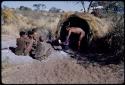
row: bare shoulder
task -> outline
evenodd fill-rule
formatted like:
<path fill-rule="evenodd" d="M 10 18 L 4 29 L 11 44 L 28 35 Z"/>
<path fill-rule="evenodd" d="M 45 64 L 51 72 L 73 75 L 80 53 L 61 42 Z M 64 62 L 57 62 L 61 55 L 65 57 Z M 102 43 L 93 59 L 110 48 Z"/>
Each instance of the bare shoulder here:
<path fill-rule="evenodd" d="M 24 42 L 30 42 L 30 39 L 28 38 L 24 40 L 26 41 Z"/>
<path fill-rule="evenodd" d="M 71 27 L 70 31 L 78 30 L 75 28 L 75 27 Z"/>
<path fill-rule="evenodd" d="M 19 41 L 22 39 L 20 38 L 15 39 L 18 41 Z"/>

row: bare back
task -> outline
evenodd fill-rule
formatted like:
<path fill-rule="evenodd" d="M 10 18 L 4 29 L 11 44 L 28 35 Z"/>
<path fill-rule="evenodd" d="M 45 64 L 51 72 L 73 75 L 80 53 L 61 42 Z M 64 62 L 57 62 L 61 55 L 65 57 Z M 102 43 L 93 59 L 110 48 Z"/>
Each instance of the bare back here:
<path fill-rule="evenodd" d="M 77 27 L 71 27 L 70 31 L 73 33 L 80 34 L 85 34 L 85 33 L 81 28 Z"/>
<path fill-rule="evenodd" d="M 26 40 L 23 38 L 17 38 L 17 39 L 16 43 L 17 41 L 17 46 L 15 50 L 15 54 L 18 55 L 23 55 L 24 53 L 24 52 L 26 45 Z"/>

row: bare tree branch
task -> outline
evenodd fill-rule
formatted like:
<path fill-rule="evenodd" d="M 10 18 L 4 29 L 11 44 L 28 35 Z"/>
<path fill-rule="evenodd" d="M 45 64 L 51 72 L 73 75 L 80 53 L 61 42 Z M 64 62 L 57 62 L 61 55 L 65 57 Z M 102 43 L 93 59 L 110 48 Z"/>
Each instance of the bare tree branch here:
<path fill-rule="evenodd" d="M 91 6 L 93 1 L 90 1 L 90 2 L 87 12 L 89 12 Z"/>
<path fill-rule="evenodd" d="M 84 11 L 85 12 L 86 12 L 84 4 L 84 1 L 81 1 Z"/>

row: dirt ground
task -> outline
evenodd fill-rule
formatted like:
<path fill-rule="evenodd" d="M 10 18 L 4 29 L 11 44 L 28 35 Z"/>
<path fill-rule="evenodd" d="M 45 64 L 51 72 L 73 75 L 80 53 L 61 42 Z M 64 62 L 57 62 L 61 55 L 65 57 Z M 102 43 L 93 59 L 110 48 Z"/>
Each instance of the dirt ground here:
<path fill-rule="evenodd" d="M 86 64 L 81 65 L 77 63 L 77 60 L 72 58 L 67 54 L 63 52 L 53 51 L 53 52 L 48 58 L 48 59 L 42 61 L 34 60 L 33 58 L 32 62 L 24 62 L 19 64 L 15 64 L 11 66 L 5 67 L 2 70 L 2 83 L 7 84 L 119 84 L 124 83 L 124 68 L 123 64 L 117 65 L 112 64 L 108 65 L 102 66 L 98 64 L 94 64 L 94 66 L 92 63 Z M 3 40 L 2 41 L 6 42 L 10 41 L 4 36 Z M 2 49 L 2 56 L 3 58 L 6 53 L 4 53 Z M 15 41 L 11 42 L 14 43 L 14 42 Z M 9 39 L 11 40 L 10 37 Z M 21 58 L 16 58 L 19 59 Z M 3 61 L 2 64 L 4 63 Z M 17 57 L 16 55 L 15 57 Z"/>

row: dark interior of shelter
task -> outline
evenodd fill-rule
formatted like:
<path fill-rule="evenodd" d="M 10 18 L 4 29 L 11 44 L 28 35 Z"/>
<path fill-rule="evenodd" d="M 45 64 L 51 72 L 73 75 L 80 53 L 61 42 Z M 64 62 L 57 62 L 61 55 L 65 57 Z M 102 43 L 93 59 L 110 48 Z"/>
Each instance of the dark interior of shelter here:
<path fill-rule="evenodd" d="M 69 25 L 69 27 L 78 27 L 82 28 L 85 32 L 86 33 L 84 38 L 83 39 L 81 43 L 81 47 L 79 47 L 83 50 L 87 49 L 88 44 L 87 43 L 87 35 L 89 32 L 90 27 L 89 26 L 86 20 L 82 19 L 75 15 L 72 15 L 68 18 L 67 19 L 65 22 L 63 22 L 62 28 L 61 26 L 60 39 L 64 42 L 66 39 L 67 34 L 68 36 L 68 32 L 66 30 L 67 25 Z M 79 35 L 77 34 L 73 34 L 72 32 L 70 37 L 69 41 L 70 39 L 69 47 L 74 50 L 76 50 L 76 49 L 78 45 L 77 44 L 79 39 Z M 70 26 L 69 24 L 70 21 Z"/>

